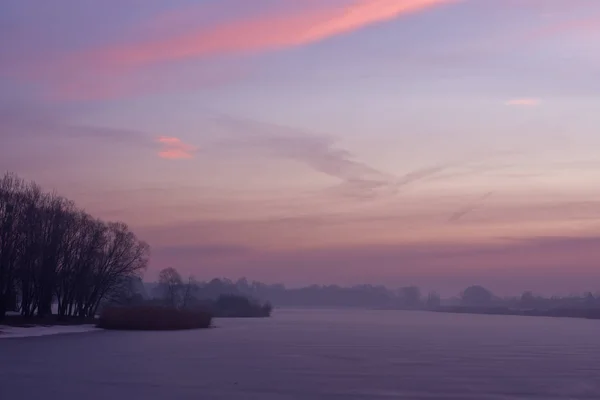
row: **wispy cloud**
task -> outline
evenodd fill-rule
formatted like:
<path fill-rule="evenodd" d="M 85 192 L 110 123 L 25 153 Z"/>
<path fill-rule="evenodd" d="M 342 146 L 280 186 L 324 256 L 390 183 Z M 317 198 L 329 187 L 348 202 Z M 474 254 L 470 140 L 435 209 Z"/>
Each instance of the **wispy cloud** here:
<path fill-rule="evenodd" d="M 160 158 L 169 159 L 189 159 L 193 158 L 194 154 L 198 149 L 194 146 L 183 142 L 180 138 L 172 137 L 162 136 L 157 139 L 157 142 L 161 144 L 162 148 L 158 154 Z"/>
<path fill-rule="evenodd" d="M 463 218 L 470 213 L 471 213 L 481 207 L 493 194 L 493 192 L 488 192 L 481 197 L 476 201 L 460 209 L 452 214 L 449 219 L 449 222 L 453 223 L 457 222 Z"/>
<path fill-rule="evenodd" d="M 504 105 L 511 106 L 534 107 L 541 105 L 541 100 L 538 98 L 516 98 L 514 99 L 508 100 Z"/>
<path fill-rule="evenodd" d="M 346 194 L 350 194 L 363 196 L 381 187 L 392 184 L 394 177 L 356 159 L 355 155 L 339 146 L 334 137 L 328 135 L 309 132 L 294 128 L 256 120 L 225 115 L 212 116 L 215 122 L 225 129 L 226 135 L 218 141 L 211 144 L 214 151 L 243 150 L 256 152 L 271 156 L 292 160 L 301 163 L 318 172 L 340 180 Z"/>
<path fill-rule="evenodd" d="M 134 96 L 141 96 L 158 92 L 165 93 L 184 90 L 213 88 L 225 85 L 242 79 L 247 75 L 250 68 L 246 66 L 221 65 L 217 67 L 206 65 L 193 66 L 195 73 L 191 74 L 187 66 L 177 66 L 166 71 L 162 68 L 151 68 L 123 74 L 104 70 L 96 70 L 93 66 L 80 68 L 68 77 L 60 77 L 48 83 L 52 89 L 48 94 L 51 100 L 72 101 L 97 101 L 110 100 Z"/>
<path fill-rule="evenodd" d="M 42 174 L 53 174 L 55 179 L 60 180 L 61 173 L 56 172 L 68 170 L 68 174 L 80 174 L 84 167 L 98 162 L 101 166 L 107 158 L 111 158 L 113 166 L 126 155 L 129 163 L 133 153 L 152 153 L 155 149 L 152 136 L 140 131 L 76 124 L 70 122 L 67 115 L 51 108 L 29 103 L 13 104 L 7 107 L 0 106 L 0 142 L 11 144 L 6 146 L 0 146 L 0 169 L 6 169 L 21 173 L 31 172 L 37 181 Z"/>
<path fill-rule="evenodd" d="M 537 39 L 541 39 L 558 35 L 573 34 L 579 34 L 600 33 L 600 16 L 597 15 L 590 18 L 573 19 L 565 22 L 561 22 L 550 25 L 541 30 L 537 31 L 534 37 Z"/>
<path fill-rule="evenodd" d="M 34 103 L 15 103 L 8 106 L 0 106 L 0 139 L 13 142 L 22 141 L 28 141 L 33 142 L 41 140 L 46 140 L 56 142 L 64 140 L 69 141 L 80 139 L 91 139 L 100 140 L 110 143 L 124 143 L 135 144 L 135 147 L 152 148 L 152 138 L 142 132 L 133 130 L 72 124 L 68 121 L 67 114 L 54 110 L 50 107 L 39 106 Z M 5 150 L 4 146 L 0 149 Z"/>
<path fill-rule="evenodd" d="M 249 66 L 232 65 L 224 59 L 215 56 L 232 54 L 264 52 L 309 44 L 338 35 L 354 31 L 364 27 L 460 0 L 339 0 L 325 1 L 297 2 L 296 6 L 271 6 L 265 9 L 258 8 L 244 17 L 235 16 L 230 9 L 238 2 L 223 2 L 194 5 L 189 9 L 178 7 L 134 23 L 120 36 L 118 42 L 104 41 L 102 45 L 84 44 L 76 49 L 47 54 L 36 62 L 23 62 L 16 56 L 0 68 L 13 79 L 34 82 L 50 100 L 87 101 L 108 100 L 168 91 L 227 84 L 247 76 Z M 181 13 L 186 15 L 185 23 L 181 23 Z M 212 19 L 206 15 L 219 15 Z"/>
<path fill-rule="evenodd" d="M 312 7 L 273 14 L 265 14 L 243 20 L 221 24 L 210 28 L 204 28 L 171 37 L 161 37 L 120 45 L 114 45 L 78 54 L 76 58 L 83 63 L 104 69 L 131 69 L 163 62 L 198 58 L 221 54 L 272 50 L 312 43 L 334 36 L 354 31 L 363 27 L 377 23 L 392 20 L 400 16 L 413 13 L 444 4 L 457 2 L 459 0 L 355 0 L 348 4 L 341 6 L 339 2 L 314 2 Z"/>
<path fill-rule="evenodd" d="M 215 142 L 207 144 L 206 151 L 233 151 L 238 150 L 251 151 L 273 157 L 291 160 L 301 163 L 318 172 L 340 180 L 339 184 L 330 189 L 343 196 L 361 199 L 372 199 L 384 196 L 392 196 L 397 194 L 406 186 L 413 185 L 428 179 L 441 178 L 443 173 L 461 169 L 468 161 L 441 162 L 407 171 L 399 175 L 385 172 L 357 159 L 356 155 L 346 149 L 342 148 L 334 136 L 306 131 L 299 129 L 251 119 L 221 114 L 212 117 L 227 133 Z M 479 173 L 480 169 L 465 172 L 469 174 Z"/>

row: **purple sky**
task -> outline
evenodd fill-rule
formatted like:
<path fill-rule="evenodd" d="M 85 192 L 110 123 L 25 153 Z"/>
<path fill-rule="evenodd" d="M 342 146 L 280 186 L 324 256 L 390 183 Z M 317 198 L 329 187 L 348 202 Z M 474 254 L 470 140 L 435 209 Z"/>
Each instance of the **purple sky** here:
<path fill-rule="evenodd" d="M 295 285 L 309 283 L 383 283 L 392 286 L 415 283 L 448 293 L 475 282 L 505 293 L 530 289 L 552 293 L 599 289 L 600 264 L 600 2 L 596 0 L 174 0 L 3 0 L 0 4 L 0 171 L 9 170 L 65 195 L 96 216 L 126 221 L 154 250 L 148 278 L 169 265 L 200 278 L 240 277 Z"/>

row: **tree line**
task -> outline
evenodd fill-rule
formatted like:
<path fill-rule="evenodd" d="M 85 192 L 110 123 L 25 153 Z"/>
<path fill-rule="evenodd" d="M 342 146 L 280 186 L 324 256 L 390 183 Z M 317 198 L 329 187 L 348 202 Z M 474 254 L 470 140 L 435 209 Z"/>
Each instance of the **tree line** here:
<path fill-rule="evenodd" d="M 159 292 L 162 297 L 172 302 L 188 303 L 191 286 L 194 293 L 202 298 L 216 299 L 221 295 L 245 296 L 263 301 L 268 301 L 277 306 L 312 307 L 360 307 L 402 309 L 436 309 L 441 306 L 494 307 L 553 309 L 552 308 L 600 308 L 600 293 L 594 294 L 590 292 L 580 295 L 546 297 L 529 292 L 525 292 L 520 296 L 505 297 L 497 296 L 487 288 L 477 285 L 470 286 L 455 296 L 443 299 L 436 291 L 426 292 L 416 286 L 407 286 L 394 289 L 379 285 L 364 284 L 347 287 L 335 285 L 312 285 L 294 288 L 279 284 L 268 284 L 243 278 L 235 280 L 217 278 L 206 281 L 198 281 L 191 279 L 185 283 L 175 271 L 165 270 L 157 283 L 145 285 L 149 290 L 148 296 L 153 297 L 153 292 Z"/>
<path fill-rule="evenodd" d="M 528 291 L 523 292 L 520 296 L 507 296 L 503 297 L 494 295 L 489 289 L 478 285 L 474 285 L 465 289 L 454 302 L 454 306 L 458 304 L 465 306 L 483 306 L 487 307 L 491 306 L 506 307 L 517 309 L 548 309 L 567 308 L 574 309 L 593 308 L 595 309 L 600 308 L 600 293 L 595 294 L 588 292 L 580 295 L 574 294 L 567 296 L 555 296 L 547 297 Z"/>
<path fill-rule="evenodd" d="M 52 315 L 53 304 L 57 306 L 57 315 L 62 316 L 90 317 L 95 315 L 100 305 L 128 289 L 128 285 L 146 269 L 150 247 L 142 241 L 122 222 L 106 222 L 93 217 L 75 206 L 73 202 L 55 193 L 44 192 L 36 183 L 26 181 L 11 173 L 6 173 L 0 179 L 0 320 L 4 317 L 7 311 L 17 310 L 25 317 Z"/>
<path fill-rule="evenodd" d="M 271 315 L 272 307 L 270 302 L 252 296 L 248 294 L 221 287 L 208 288 L 205 282 L 199 282 L 191 276 L 186 279 L 182 277 L 177 269 L 170 267 L 159 271 L 158 280 L 154 285 L 145 285 L 139 280 L 137 286 L 123 296 L 115 299 L 110 305 L 114 308 L 143 309 L 145 313 L 152 309 L 161 308 L 183 311 L 204 312 L 214 317 L 267 317 Z M 150 294 L 146 291 L 145 286 L 151 286 Z"/>
<path fill-rule="evenodd" d="M 244 296 L 266 302 L 270 302 L 277 306 L 320 307 L 324 306 L 335 307 L 363 307 L 413 309 L 435 308 L 440 305 L 441 299 L 439 294 L 435 292 L 424 293 L 418 286 L 408 286 L 396 289 L 390 289 L 380 285 L 370 285 L 366 284 L 347 287 L 335 285 L 313 285 L 297 288 L 291 288 L 281 284 L 268 284 L 243 278 L 236 281 L 216 278 L 208 281 L 183 280 L 173 271 L 166 269 L 159 278 L 158 282 L 146 285 L 149 297 L 158 296 L 169 299 L 176 299 L 181 303 L 185 303 L 191 283 L 196 297 L 208 299 L 216 299 L 221 295 Z"/>

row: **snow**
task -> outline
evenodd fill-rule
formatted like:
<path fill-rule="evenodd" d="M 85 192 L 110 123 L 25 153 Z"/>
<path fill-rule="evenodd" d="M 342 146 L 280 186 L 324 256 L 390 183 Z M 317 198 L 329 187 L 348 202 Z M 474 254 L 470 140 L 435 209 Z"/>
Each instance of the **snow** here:
<path fill-rule="evenodd" d="M 40 326 L 26 327 L 28 328 L 7 326 L 0 325 L 0 339 L 13 338 L 18 338 L 35 337 L 52 335 L 81 333 L 92 332 L 102 330 L 90 324 L 85 325 L 67 326 Z"/>

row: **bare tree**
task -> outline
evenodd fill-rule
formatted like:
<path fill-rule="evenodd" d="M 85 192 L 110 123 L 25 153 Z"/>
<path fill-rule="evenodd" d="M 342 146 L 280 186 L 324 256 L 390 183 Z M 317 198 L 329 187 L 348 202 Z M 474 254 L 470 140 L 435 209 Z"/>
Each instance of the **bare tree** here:
<path fill-rule="evenodd" d="M 400 295 L 404 304 L 403 305 L 407 307 L 414 308 L 418 307 L 421 302 L 421 292 L 419 287 L 413 286 L 409 286 L 400 289 Z"/>
<path fill-rule="evenodd" d="M 199 290 L 199 284 L 193 276 L 190 276 L 186 284 L 184 284 L 183 291 L 181 308 L 185 309 L 189 307 L 193 299 L 195 299 L 194 294 Z"/>
<path fill-rule="evenodd" d="M 117 291 L 121 290 L 132 278 L 139 277 L 146 267 L 149 253 L 149 246 L 140 240 L 122 223 L 104 223 L 77 209 L 73 203 L 53 193 L 45 193 L 34 183 L 27 183 L 12 174 L 5 174 L 0 180 L 0 319 L 4 316 L 7 309 L 18 295 L 23 316 L 45 316 L 51 313 L 53 303 L 58 301 L 58 313 L 62 316 L 93 316 L 101 303 Z"/>
<path fill-rule="evenodd" d="M 461 301 L 463 305 L 470 306 L 485 306 L 491 304 L 493 299 L 493 294 L 487 289 L 483 287 L 478 285 L 474 285 L 467 288 L 462 292 L 461 297 Z"/>
<path fill-rule="evenodd" d="M 435 291 L 429 293 L 426 301 L 426 305 L 428 309 L 434 309 L 440 307 L 441 303 L 441 299 L 440 295 L 436 292 Z"/>
<path fill-rule="evenodd" d="M 25 182 L 13 174 L 7 173 L 0 180 L 0 319 L 3 318 L 8 308 L 13 308 L 16 294 L 15 279 L 17 273 L 17 269 L 20 243 L 19 226 L 21 208 L 19 205 L 25 185 Z"/>
<path fill-rule="evenodd" d="M 166 304 L 171 307 L 175 308 L 179 306 L 180 302 L 180 294 L 183 282 L 181 276 L 178 271 L 174 268 L 166 268 L 161 270 L 159 274 L 159 279 L 158 281 L 161 292 Z"/>

